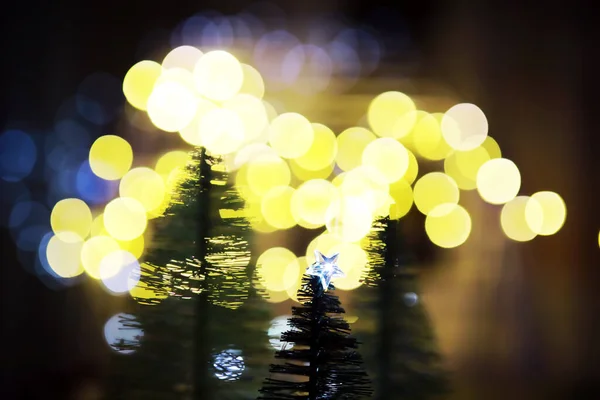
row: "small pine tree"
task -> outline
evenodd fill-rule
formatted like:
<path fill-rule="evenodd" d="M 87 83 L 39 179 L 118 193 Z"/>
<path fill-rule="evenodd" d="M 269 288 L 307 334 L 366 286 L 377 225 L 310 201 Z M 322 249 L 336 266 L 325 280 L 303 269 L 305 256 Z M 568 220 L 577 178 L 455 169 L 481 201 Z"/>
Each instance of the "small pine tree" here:
<path fill-rule="evenodd" d="M 399 231 L 399 223 L 386 217 L 375 222 L 369 238 L 368 252 L 370 268 L 365 277 L 365 283 L 369 287 L 363 298 L 374 312 L 374 317 L 377 321 L 374 332 L 364 335 L 364 340 L 374 344 L 376 348 L 371 355 L 376 391 L 376 398 L 382 400 L 427 400 L 436 398 L 449 392 L 449 383 L 447 374 L 442 365 L 442 359 L 437 348 L 436 339 L 425 309 L 418 300 L 417 270 L 410 252 L 406 247 Z"/>
<path fill-rule="evenodd" d="M 298 296 L 302 306 L 292 308 L 291 329 L 282 335 L 282 341 L 293 346 L 290 350 L 285 348 L 276 352 L 276 358 L 282 362 L 271 365 L 270 371 L 272 375 L 265 380 L 259 399 L 267 400 L 300 399 L 314 400 L 321 399 L 360 399 L 369 398 L 371 394 L 370 382 L 366 373 L 362 367 L 362 359 L 357 350 L 358 342 L 350 336 L 350 326 L 342 317 L 344 311 L 337 297 L 324 290 L 322 282 L 318 276 L 304 276 Z M 334 289 L 332 284 L 328 289 Z"/>
<path fill-rule="evenodd" d="M 260 361 L 268 350 L 265 344 L 269 316 L 252 285 L 255 273 L 250 252 L 251 227 L 243 214 L 244 203 L 228 182 L 228 175 L 219 159 L 209 156 L 204 149 L 197 149 L 192 155 L 164 216 L 157 219 L 154 225 L 155 234 L 143 264 L 141 282 L 149 290 L 170 296 L 158 304 L 153 300 L 135 298 L 140 304 L 134 312 L 145 334 L 128 364 L 137 363 L 139 379 L 130 381 L 129 398 L 137 398 L 133 393 L 152 397 L 154 392 L 163 392 L 164 398 L 227 399 L 253 398 L 262 378 Z"/>

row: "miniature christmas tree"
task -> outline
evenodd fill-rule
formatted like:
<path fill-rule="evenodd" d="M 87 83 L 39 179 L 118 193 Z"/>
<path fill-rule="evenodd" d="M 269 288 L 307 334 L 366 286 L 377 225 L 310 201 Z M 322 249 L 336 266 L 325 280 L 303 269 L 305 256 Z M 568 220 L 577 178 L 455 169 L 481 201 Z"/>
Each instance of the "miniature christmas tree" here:
<path fill-rule="evenodd" d="M 371 289 L 364 297 L 375 311 L 377 323 L 373 334 L 365 335 L 364 339 L 376 346 L 373 356 L 373 365 L 377 399 L 422 400 L 431 399 L 448 392 L 448 379 L 442 365 L 442 360 L 437 348 L 435 336 L 425 310 L 418 300 L 417 271 L 411 258 L 411 254 L 403 243 L 398 221 L 386 217 L 375 222 L 369 238 L 368 252 L 371 266 L 365 278 L 365 282 Z"/>
<path fill-rule="evenodd" d="M 259 399 L 269 400 L 276 399 L 358 399 L 369 398 L 371 394 L 370 382 L 366 373 L 362 367 L 362 359 L 357 351 L 358 343 L 350 334 L 349 324 L 342 317 L 344 310 L 341 306 L 338 298 L 327 291 L 335 288 L 330 283 L 331 279 L 344 275 L 336 264 L 338 255 L 328 258 L 317 252 L 317 262 L 306 271 L 310 275 L 303 278 L 302 286 L 297 295 L 303 306 L 292 307 L 291 329 L 282 335 L 282 341 L 294 347 L 277 351 L 276 357 L 282 363 L 274 364 L 269 368 L 272 375 L 265 380 Z"/>
<path fill-rule="evenodd" d="M 209 156 L 203 148 L 193 153 L 164 216 L 157 219 L 153 241 L 142 269 L 141 283 L 148 290 L 170 296 L 158 304 L 153 300 L 136 298 L 140 304 L 135 312 L 145 334 L 128 364 L 135 362 L 141 379 L 131 381 L 128 398 L 135 398 L 134 392 L 152 397 L 157 392 L 163 392 L 163 398 L 229 399 L 252 398 L 261 379 L 260 355 L 266 352 L 266 329 L 270 318 L 252 285 L 254 270 L 251 260 L 250 245 L 251 228 L 243 213 L 244 203 L 228 182 L 228 175 L 219 159 Z"/>

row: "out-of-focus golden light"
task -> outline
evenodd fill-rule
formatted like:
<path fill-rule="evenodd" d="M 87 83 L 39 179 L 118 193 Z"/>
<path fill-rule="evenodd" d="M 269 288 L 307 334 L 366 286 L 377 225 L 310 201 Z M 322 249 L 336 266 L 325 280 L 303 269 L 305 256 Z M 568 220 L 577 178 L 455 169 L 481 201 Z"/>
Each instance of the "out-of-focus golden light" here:
<path fill-rule="evenodd" d="M 479 193 L 483 200 L 491 204 L 503 204 L 509 202 L 517 196 L 521 185 L 521 176 L 518 167 L 510 160 L 503 158 L 498 158 L 487 161 L 480 167 L 476 178 L 477 188 Z"/>
<path fill-rule="evenodd" d="M 362 280 L 366 271 L 368 260 L 366 252 L 357 244 L 353 243 L 343 243 L 335 245 L 330 251 L 330 254 L 335 253 L 339 253 L 338 264 L 341 270 L 345 273 L 346 277 L 337 278 L 333 283 L 336 289 L 345 290 L 353 290 L 362 285 L 361 279 Z"/>
<path fill-rule="evenodd" d="M 208 99 L 221 102 L 229 99 L 239 92 L 242 86 L 244 77 L 243 70 L 238 60 L 232 55 L 224 51 L 216 50 L 204 54 L 195 65 L 193 73 L 197 91 L 202 95 Z"/>
<path fill-rule="evenodd" d="M 157 84 L 154 88 L 147 102 L 147 109 L 148 115 L 152 123 L 159 129 L 169 132 L 176 132 L 181 130 L 190 124 L 194 118 L 198 107 L 195 93 L 189 88 L 177 82 L 168 81 L 166 82 Z"/>
<path fill-rule="evenodd" d="M 392 220 L 395 220 L 403 217 L 409 212 L 413 204 L 413 191 L 411 186 L 406 180 L 400 180 L 390 185 L 389 193 L 394 201 L 394 203 L 390 205 L 389 211 L 389 215 Z"/>
<path fill-rule="evenodd" d="M 374 167 L 366 166 L 361 166 L 346 173 L 339 187 L 340 192 L 343 196 L 354 197 L 362 199 L 363 203 L 373 212 L 383 206 L 388 205 L 389 197 L 389 186 L 385 178 L 381 172 Z"/>
<path fill-rule="evenodd" d="M 367 145 L 362 154 L 362 165 L 373 167 L 379 171 L 385 179 L 387 183 L 392 183 L 402 178 L 408 170 L 409 164 L 409 154 L 405 147 L 395 139 L 386 137 L 377 139 Z"/>
<path fill-rule="evenodd" d="M 449 176 L 440 172 L 432 172 L 423 176 L 415 183 L 414 190 L 414 202 L 419 211 L 426 215 L 438 205 L 446 203 L 457 204 L 460 196 L 458 187 L 455 181 Z"/>
<path fill-rule="evenodd" d="M 55 234 L 65 231 L 76 233 L 79 237 L 83 238 L 87 237 L 90 232 L 92 223 L 92 214 L 87 204 L 82 200 L 74 198 L 67 199 L 64 199 L 55 204 L 51 212 L 50 221 L 52 229 Z"/>
<path fill-rule="evenodd" d="M 344 171 L 349 171 L 359 166 L 362 161 L 362 154 L 367 145 L 376 139 L 376 136 L 370 131 L 364 128 L 358 127 L 353 127 L 343 131 L 337 138 L 338 151 L 335 160 L 340 169 Z"/>
<path fill-rule="evenodd" d="M 155 81 L 153 92 L 156 88 L 164 83 L 175 83 L 180 85 L 184 87 L 194 94 L 194 81 L 192 73 L 186 69 L 182 68 L 172 68 L 163 71 L 159 78 Z"/>
<path fill-rule="evenodd" d="M 293 195 L 291 202 L 291 211 L 293 216 L 296 221 L 305 221 L 312 225 L 319 226 L 325 225 L 326 219 L 326 213 L 331 203 L 337 200 L 338 192 L 336 188 L 330 181 L 321 179 L 310 180 L 300 185 Z"/>
<path fill-rule="evenodd" d="M 97 215 L 93 220 L 90 231 L 90 237 L 101 235 L 104 235 L 109 236 L 109 235 L 105 228 L 103 219 L 104 217 L 102 213 L 98 215 Z"/>
<path fill-rule="evenodd" d="M 415 124 L 417 118 L 416 107 L 412 99 L 408 96 L 400 92 L 390 91 L 381 94 L 374 98 L 370 104 L 368 110 L 367 117 L 369 124 L 375 133 L 381 137 L 390 137 L 398 139 L 407 136 Z"/>
<path fill-rule="evenodd" d="M 211 111 L 218 108 L 218 106 L 212 102 L 199 96 L 197 99 L 197 108 L 194 117 L 190 123 L 179 131 L 179 134 L 184 141 L 194 146 L 204 146 L 203 141 L 202 133 L 200 129 L 200 124 L 205 115 Z"/>
<path fill-rule="evenodd" d="M 288 186 L 276 186 L 266 192 L 261 201 L 261 208 L 262 214 L 267 223 L 276 228 L 282 230 L 291 228 L 296 225 L 296 220 L 292 214 L 291 207 L 292 200 L 295 190 Z"/>
<path fill-rule="evenodd" d="M 330 167 L 335 159 L 337 152 L 337 143 L 335 135 L 331 129 L 322 124 L 316 123 L 312 123 L 311 125 L 313 129 L 314 137 L 312 144 L 305 154 L 298 157 L 294 160 L 299 166 L 306 170 L 313 171 L 323 170 Z"/>
<path fill-rule="evenodd" d="M 564 224 L 566 217 L 566 206 L 564 200 L 557 193 L 549 191 L 542 191 L 536 193 L 531 196 L 531 199 L 537 201 L 543 212 L 543 222 L 538 230 L 536 224 L 530 224 L 531 229 L 537 234 L 544 236 L 552 235 L 558 232 Z M 526 216 L 528 216 L 528 220 L 536 218 L 537 210 L 536 202 L 528 201 L 526 208 Z M 533 214 L 532 217 L 528 215 Z"/>
<path fill-rule="evenodd" d="M 187 164 L 190 159 L 189 153 L 182 151 L 171 151 L 162 155 L 156 162 L 154 170 L 162 177 L 165 185 L 169 176 L 176 168 L 184 168 Z"/>
<path fill-rule="evenodd" d="M 146 110 L 148 100 L 153 90 L 156 81 L 162 73 L 163 69 L 161 65 L 153 61 L 145 60 L 137 63 L 130 68 L 124 77 L 123 86 L 123 92 L 128 102 L 134 107 L 141 110 Z"/>
<path fill-rule="evenodd" d="M 100 279 L 100 265 L 105 256 L 121 249 L 118 242 L 110 236 L 99 235 L 92 237 L 85 241 L 81 250 L 81 262 L 87 274 L 94 279 Z"/>
<path fill-rule="evenodd" d="M 262 214 L 261 202 L 256 199 L 251 199 L 250 201 L 246 201 L 244 210 L 246 217 L 249 221 L 253 230 L 260 233 L 272 233 L 278 229 L 267 222 Z"/>
<path fill-rule="evenodd" d="M 486 117 L 482 110 L 474 104 L 468 103 L 461 103 L 452 107 L 445 113 L 441 123 L 441 128 L 445 141 L 455 150 L 467 151 L 479 147 L 486 139 L 488 132 L 488 122 Z"/>
<path fill-rule="evenodd" d="M 266 288 L 272 291 L 285 291 L 295 283 L 299 270 L 299 264 L 295 255 L 288 249 L 281 247 L 274 247 L 267 250 L 260 255 L 257 260 L 257 272 L 262 284 Z"/>
<path fill-rule="evenodd" d="M 423 158 L 436 161 L 441 160 L 451 154 L 452 149 L 445 140 L 442 134 L 441 123 L 444 114 L 438 113 L 423 115 L 418 121 L 417 121 L 412 132 L 413 145 L 418 154 Z"/>
<path fill-rule="evenodd" d="M 288 186 L 291 179 L 291 173 L 288 164 L 278 156 L 267 154 L 261 154 L 247 164 L 246 175 L 247 184 L 250 190 L 257 196 L 262 197 L 267 191 L 276 186 Z M 243 171 L 239 169 L 238 174 Z"/>
<path fill-rule="evenodd" d="M 357 242 L 367 235 L 370 231 L 373 218 L 373 211 L 363 198 L 357 197 L 345 196 L 338 201 L 331 204 L 326 213 L 326 223 L 327 231 L 338 236 L 343 242 Z"/>
<path fill-rule="evenodd" d="M 406 172 L 402 178 L 404 180 L 409 184 L 412 185 L 412 184 L 415 180 L 418 174 L 419 169 L 418 162 L 415 156 L 411 151 L 407 149 L 408 155 L 408 161 L 409 159 L 408 167 Z"/>
<path fill-rule="evenodd" d="M 257 98 L 262 99 L 264 95 L 265 91 L 265 87 L 263 79 L 261 75 L 258 70 L 251 66 L 246 64 L 240 64 L 243 72 L 243 83 L 238 93 L 243 93 L 251 95 Z"/>
<path fill-rule="evenodd" d="M 492 159 L 498 158 L 502 157 L 502 155 L 500 147 L 496 140 L 491 137 L 492 136 L 487 136 L 485 140 L 481 146 L 486 150 L 491 160 Z"/>
<path fill-rule="evenodd" d="M 428 236 L 433 243 L 440 247 L 447 248 L 453 248 L 462 245 L 468 238 L 470 234 L 472 225 L 469 213 L 460 205 L 453 203 L 446 203 L 435 206 L 427 215 L 425 225 L 425 229 Z"/>
<path fill-rule="evenodd" d="M 83 245 L 83 239 L 77 233 L 65 231 L 63 231 L 50 237 L 46 250 L 46 255 L 49 265 L 58 276 L 65 278 L 70 278 L 78 276 L 84 271 L 81 261 L 81 252 Z"/>
<path fill-rule="evenodd" d="M 490 157 L 486 149 L 480 146 L 471 150 L 465 151 L 457 151 L 447 158 L 454 158 L 454 162 L 458 171 L 468 184 L 461 185 L 457 180 L 457 183 L 462 190 L 471 190 L 476 188 L 476 184 L 477 174 L 482 165 L 489 161 Z"/>
<path fill-rule="evenodd" d="M 276 152 L 269 146 L 263 143 L 251 143 L 243 146 L 236 152 L 229 156 L 230 161 L 228 165 L 232 170 L 236 170 L 247 164 L 249 162 L 259 156 L 263 154 L 268 154 L 272 156 L 278 156 Z"/>
<path fill-rule="evenodd" d="M 444 161 L 444 172 L 453 179 L 461 190 L 472 190 L 477 187 L 476 180 L 469 179 L 462 174 L 456 162 L 456 152 L 447 157 Z"/>
<path fill-rule="evenodd" d="M 179 68 L 183 68 L 191 72 L 193 71 L 196 64 L 203 54 L 198 48 L 191 46 L 183 45 L 185 46 L 180 46 L 173 49 L 166 55 L 162 62 L 162 67 L 165 69 Z"/>
<path fill-rule="evenodd" d="M 140 235 L 140 236 L 132 240 L 128 241 L 117 241 L 119 245 L 120 249 L 126 251 L 130 253 L 138 259 L 143 255 L 145 248 L 145 242 L 144 235 Z"/>
<path fill-rule="evenodd" d="M 285 113 L 276 117 L 271 123 L 269 129 L 269 143 L 277 152 L 281 157 L 295 159 L 307 153 L 311 147 L 314 140 L 314 132 L 311 123 L 302 115 L 295 113 Z"/>
<path fill-rule="evenodd" d="M 527 196 L 517 196 L 503 205 L 500 218 L 501 226 L 507 237 L 513 240 L 522 242 L 529 241 L 537 236 L 536 231 L 540 231 L 543 223 L 544 214 L 541 206 L 538 201 Z"/>
<path fill-rule="evenodd" d="M 245 141 L 250 142 L 254 141 L 260 137 L 268 126 L 269 122 L 265 108 L 264 103 L 258 98 L 248 94 L 238 94 L 229 100 L 223 103 L 223 107 L 236 113 L 243 124 Z"/>
<path fill-rule="evenodd" d="M 132 198 L 119 197 L 108 203 L 105 207 L 103 219 L 106 231 L 113 237 L 118 240 L 127 241 L 135 239 L 144 233 L 147 225 L 147 221 L 146 210 L 140 202 Z"/>
<path fill-rule="evenodd" d="M 235 151 L 241 146 L 245 139 L 244 134 L 244 125 L 238 114 L 231 110 L 222 108 L 215 108 L 206 113 L 200 121 L 199 129 L 202 143 L 211 154 L 219 155 L 223 155 L 231 153 Z"/>
<path fill-rule="evenodd" d="M 112 135 L 104 135 L 95 140 L 90 149 L 89 156 L 89 163 L 92 170 L 97 176 L 106 180 L 116 180 L 121 178 L 131 167 L 133 160 L 133 152 L 130 144 L 124 139 L 118 136 Z"/>
<path fill-rule="evenodd" d="M 287 291 L 274 291 L 267 289 L 263 296 L 265 300 L 269 303 L 275 304 L 283 302 L 289 299 L 289 296 Z"/>
<path fill-rule="evenodd" d="M 124 175 L 120 182 L 119 189 L 119 196 L 136 199 L 143 206 L 147 213 L 151 214 L 157 210 L 162 204 L 165 194 L 165 184 L 163 178 L 155 171 L 149 168 L 143 167 L 138 167 L 131 170 Z"/>
<path fill-rule="evenodd" d="M 319 170 L 308 170 L 300 166 L 295 160 L 291 159 L 288 161 L 291 171 L 295 177 L 301 181 L 307 181 L 313 179 L 326 179 L 330 177 L 335 167 L 334 162 L 324 168 Z"/>

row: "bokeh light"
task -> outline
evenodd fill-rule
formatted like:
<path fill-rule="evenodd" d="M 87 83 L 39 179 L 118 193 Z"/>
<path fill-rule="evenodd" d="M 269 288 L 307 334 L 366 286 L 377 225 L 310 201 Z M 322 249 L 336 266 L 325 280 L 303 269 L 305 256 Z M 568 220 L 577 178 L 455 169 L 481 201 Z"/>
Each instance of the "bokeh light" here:
<path fill-rule="evenodd" d="M 509 202 L 517 196 L 521 185 L 521 176 L 518 168 L 515 163 L 510 160 L 503 158 L 496 158 L 488 161 L 479 168 L 476 179 L 477 189 L 483 200 L 491 204 L 503 204 Z"/>
<path fill-rule="evenodd" d="M 98 138 L 92 145 L 89 154 L 89 163 L 92 170 L 98 177 L 108 180 L 113 180 L 120 179 L 131 167 L 133 160 L 133 152 L 130 144 L 124 139 L 118 136 L 112 135 L 106 135 Z"/>
<path fill-rule="evenodd" d="M 338 146 L 335 135 L 331 129 L 322 124 L 316 123 L 311 124 L 313 130 L 314 136 L 312 144 L 304 154 L 294 159 L 297 164 L 304 169 L 311 171 L 318 171 L 330 167 L 334 160 L 337 154 L 337 146 Z"/>
<path fill-rule="evenodd" d="M 450 108 L 444 115 L 441 122 L 441 128 L 444 139 L 453 149 L 458 150 L 466 151 L 474 149 L 481 145 L 486 139 L 488 132 L 488 122 L 486 117 L 482 110 L 474 104 L 466 103 L 461 103 Z"/>
<path fill-rule="evenodd" d="M 62 200 L 55 204 L 51 213 L 50 220 L 53 232 L 57 234 L 61 232 L 68 231 L 75 233 L 81 238 L 85 238 L 89 235 L 92 223 L 92 214 L 90 209 L 84 201 L 74 198 Z"/>
<path fill-rule="evenodd" d="M 201 128 L 201 123 L 205 116 L 211 111 L 218 108 L 216 104 L 206 99 L 198 97 L 197 100 L 197 108 L 194 117 L 190 123 L 179 131 L 180 136 L 185 142 L 195 146 L 204 146 Z"/>
<path fill-rule="evenodd" d="M 411 134 L 412 138 L 412 142 L 417 153 L 423 158 L 434 161 L 443 159 L 452 153 L 452 149 L 442 136 L 441 123 L 444 114 L 438 113 L 422 115 L 417 121 Z"/>
<path fill-rule="evenodd" d="M 250 190 L 257 196 L 263 196 L 267 191 L 276 186 L 285 186 L 289 185 L 291 178 L 291 173 L 289 167 L 285 161 L 275 155 L 265 154 L 261 154 L 247 164 L 247 168 L 241 168 L 238 172 L 238 176 L 243 176 L 245 171 L 247 184 Z"/>
<path fill-rule="evenodd" d="M 326 179 L 330 177 L 333 172 L 335 167 L 335 163 L 332 163 L 322 169 L 316 170 L 309 170 L 304 168 L 297 163 L 296 160 L 288 160 L 289 165 L 292 173 L 298 180 L 303 181 L 307 181 L 313 179 Z"/>
<path fill-rule="evenodd" d="M 292 213 L 291 207 L 292 199 L 295 193 L 294 189 L 288 186 L 276 186 L 266 192 L 261 201 L 261 208 L 262 214 L 266 222 L 275 228 L 283 230 L 288 229 L 296 225 L 296 221 Z"/>
<path fill-rule="evenodd" d="M 77 234 L 72 232 L 61 232 L 51 237 L 46 248 L 46 256 L 49 265 L 56 274 L 63 278 L 71 278 L 80 275 L 84 270 L 81 260 L 81 256 L 82 248 L 84 243 L 82 238 Z"/>
<path fill-rule="evenodd" d="M 372 132 L 367 129 L 359 127 L 353 127 L 343 131 L 337 138 L 338 151 L 335 159 L 338 166 L 344 171 L 348 171 L 360 165 L 362 161 L 362 154 L 367 145 L 376 139 L 376 137 Z"/>
<path fill-rule="evenodd" d="M 246 64 L 241 64 L 242 69 L 243 73 L 243 83 L 238 93 L 244 94 L 248 94 L 253 96 L 259 99 L 263 98 L 265 91 L 265 84 L 261 75 L 258 70 L 251 66 Z"/>
<path fill-rule="evenodd" d="M 331 204 L 326 213 L 326 226 L 328 232 L 338 236 L 343 242 L 357 242 L 367 235 L 370 231 L 373 218 L 372 211 L 367 203 L 366 205 L 363 198 L 357 197 L 345 196 L 338 201 Z"/>
<path fill-rule="evenodd" d="M 426 215 L 437 206 L 446 203 L 457 204 L 459 200 L 460 195 L 458 187 L 453 179 L 444 173 L 438 172 L 432 172 L 421 177 L 414 185 L 414 201 L 415 205 L 420 212 Z"/>
<path fill-rule="evenodd" d="M 314 133 L 312 125 L 306 118 L 299 114 L 295 113 L 285 113 L 276 117 L 271 123 L 269 129 L 269 143 L 282 158 L 297 158 L 307 153 L 311 147 L 314 139 Z"/>
<path fill-rule="evenodd" d="M 454 248 L 463 244 L 468 238 L 471 232 L 472 223 L 469 213 L 460 205 L 453 203 L 446 203 L 438 205 L 431 209 L 426 218 L 425 225 L 425 230 L 430 240 L 436 245 L 443 248 Z"/>
<path fill-rule="evenodd" d="M 101 279 L 101 273 L 100 269 L 102 261 L 105 257 L 115 252 L 120 250 L 120 246 L 116 240 L 109 236 L 101 235 L 94 236 L 85 241 L 82 248 L 80 257 L 82 265 L 88 275 L 95 279 Z"/>
<path fill-rule="evenodd" d="M 8 182 L 17 182 L 30 175 L 37 160 L 37 148 L 32 138 L 25 132 L 18 130 L 8 130 L 0 135 L 0 178 Z"/>
<path fill-rule="evenodd" d="M 153 61 L 147 60 L 139 62 L 132 66 L 126 74 L 123 81 L 123 92 L 128 102 L 135 108 L 145 111 L 147 107 L 148 100 L 153 90 L 156 81 L 162 73 L 163 69 L 161 65 Z"/>
<path fill-rule="evenodd" d="M 535 220 L 537 212 L 537 207 L 536 202 L 541 207 L 543 214 L 543 221 L 538 230 L 536 224 L 529 223 L 531 229 L 537 234 L 544 236 L 552 235 L 558 232 L 564 224 L 566 219 L 566 206 L 564 200 L 557 193 L 550 191 L 543 191 L 532 194 L 531 199 L 536 201 L 528 201 L 526 208 L 526 216 L 528 216 L 528 221 L 532 219 Z"/>
<path fill-rule="evenodd" d="M 339 253 L 338 265 L 345 275 L 345 276 L 334 280 L 333 283 L 336 289 L 345 290 L 352 290 L 357 288 L 362 285 L 362 281 L 367 269 L 368 260 L 366 252 L 357 244 L 353 243 L 342 243 L 337 245 L 336 245 L 330 250 L 328 255 Z"/>
<path fill-rule="evenodd" d="M 208 151 L 216 155 L 223 155 L 231 153 L 235 151 L 241 146 L 245 139 L 244 134 L 245 132 L 243 123 L 239 116 L 234 111 L 222 108 L 215 108 L 206 113 L 200 121 L 199 129 L 201 137 L 201 141 Z"/>
<path fill-rule="evenodd" d="M 290 320 L 291 316 L 285 315 L 276 317 L 272 320 L 268 329 L 267 334 L 269 338 L 269 342 L 272 347 L 277 350 L 282 350 L 284 346 L 288 350 L 293 348 L 293 344 L 286 342 L 281 342 L 281 335 L 285 332 L 292 330 L 293 328 L 290 324 Z"/>
<path fill-rule="evenodd" d="M 316 227 L 323 226 L 326 222 L 326 214 L 331 204 L 337 200 L 338 196 L 338 192 L 336 188 L 331 182 L 321 179 L 316 179 L 307 181 L 298 187 L 292 197 L 291 204 L 291 211 L 298 224 L 305 227 L 312 226 Z"/>
<path fill-rule="evenodd" d="M 192 89 L 178 82 L 172 81 L 160 82 L 154 87 L 152 92 L 147 101 L 147 109 L 148 115 L 152 123 L 158 128 L 167 132 L 176 132 L 181 130 L 188 126 L 194 118 L 198 107 L 196 96 Z"/>
<path fill-rule="evenodd" d="M 75 186 L 77 194 L 81 199 L 92 205 L 96 205 L 105 203 L 113 198 L 118 193 L 118 182 L 115 180 L 105 180 L 96 175 L 92 169 L 88 160 L 84 160 L 78 170 L 75 177 Z"/>
<path fill-rule="evenodd" d="M 501 226 L 503 231 L 507 237 L 513 240 L 521 242 L 529 241 L 533 239 L 537 236 L 536 231 L 540 231 L 544 220 L 544 212 L 539 202 L 531 197 L 525 196 L 517 196 L 507 202 L 503 205 L 500 217 Z"/>
<path fill-rule="evenodd" d="M 171 173 L 177 168 L 181 169 L 185 167 L 190 159 L 190 156 L 188 152 L 175 150 L 176 151 L 171 151 L 164 154 L 157 160 L 154 170 L 161 176 L 166 183 Z"/>
<path fill-rule="evenodd" d="M 201 50 L 193 46 L 183 45 L 184 46 L 179 46 L 171 50 L 165 57 L 162 62 L 162 67 L 165 69 L 178 68 L 182 68 L 192 72 L 196 64 L 203 54 Z"/>
<path fill-rule="evenodd" d="M 392 183 L 402 178 L 407 172 L 409 165 L 409 156 L 408 152 L 404 146 L 396 140 L 392 138 L 379 138 L 368 144 L 365 148 L 362 155 L 362 164 L 377 169 L 385 179 L 387 183 Z"/>
<path fill-rule="evenodd" d="M 410 183 L 404 180 L 400 180 L 390 185 L 389 189 L 389 193 L 395 203 L 390 205 L 389 212 L 389 216 L 392 220 L 396 220 L 406 215 L 412 207 L 414 200 L 413 191 Z"/>
<path fill-rule="evenodd" d="M 135 318 L 133 315 L 129 314 L 120 313 L 111 317 L 104 326 L 104 337 L 106 342 L 113 350 L 123 355 L 135 353 L 135 348 L 129 348 L 139 346 L 141 338 L 144 336 L 144 332 L 139 324 L 134 324 Z M 128 348 L 121 348 L 124 344 Z M 125 321 L 133 321 L 131 322 L 123 322 Z"/>
<path fill-rule="evenodd" d="M 218 50 L 211 51 L 203 55 L 194 67 L 194 78 L 196 86 L 196 90 L 206 98 L 217 101 L 225 101 L 237 94 L 242 86 L 244 75 L 243 70 L 238 60 L 232 55 L 224 51 Z"/>
<path fill-rule="evenodd" d="M 106 205 L 104 213 L 104 225 L 108 233 L 116 239 L 125 241 L 132 240 L 143 234 L 147 225 L 147 220 L 146 211 L 143 205 L 138 201 L 132 198 L 126 198 L 120 197 L 113 200 Z"/>
<path fill-rule="evenodd" d="M 214 356 L 213 365 L 215 372 L 215 377 L 220 380 L 233 381 L 240 379 L 245 369 L 245 365 L 241 350 L 229 349 L 220 352 Z"/>
<path fill-rule="evenodd" d="M 243 134 L 245 142 L 252 142 L 260 138 L 267 128 L 269 123 L 269 121 L 265 107 L 263 102 L 258 98 L 248 94 L 238 94 L 229 100 L 223 103 L 223 107 L 236 113 L 243 125 Z"/>
<path fill-rule="evenodd" d="M 274 247 L 267 250 L 260 255 L 257 260 L 257 272 L 262 284 L 266 288 L 273 291 L 284 291 L 295 283 L 295 278 L 298 274 L 299 266 L 295 255 L 288 249 L 281 247 Z"/>
<path fill-rule="evenodd" d="M 121 197 L 126 197 L 135 199 L 142 205 L 150 217 L 157 216 L 156 212 L 162 205 L 166 190 L 163 178 L 155 171 L 149 168 L 143 167 L 140 167 L 129 170 L 123 177 L 120 182 L 119 189 L 119 193 Z"/>
<path fill-rule="evenodd" d="M 369 106 L 367 115 L 368 121 L 374 133 L 381 137 L 390 137 L 398 139 L 408 134 L 416 123 L 417 116 L 416 107 L 412 99 L 408 96 L 400 92 L 390 91 L 381 94 L 374 98 Z"/>
<path fill-rule="evenodd" d="M 124 250 L 117 250 L 106 255 L 101 261 L 99 267 L 99 272 L 101 281 L 106 289 L 113 294 L 122 294 L 131 290 L 136 286 L 140 279 L 140 266 L 136 257 L 129 252 Z"/>

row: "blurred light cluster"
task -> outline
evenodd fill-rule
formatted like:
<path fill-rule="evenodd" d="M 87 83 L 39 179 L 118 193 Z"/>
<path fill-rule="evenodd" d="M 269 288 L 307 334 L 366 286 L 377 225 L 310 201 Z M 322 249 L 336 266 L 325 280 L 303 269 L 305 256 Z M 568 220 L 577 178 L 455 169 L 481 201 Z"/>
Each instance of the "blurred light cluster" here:
<path fill-rule="evenodd" d="M 381 41 L 367 28 L 358 28 L 349 26 L 333 15 L 319 17 L 303 25 L 305 32 L 300 32 L 297 26 L 292 27 L 297 34 L 292 33 L 284 12 L 275 3 L 259 3 L 236 15 L 223 15 L 217 12 L 206 12 L 197 14 L 181 22 L 171 35 L 171 47 L 190 46 L 200 48 L 204 51 L 226 50 L 239 55 L 255 66 L 265 78 L 270 92 L 290 89 L 302 94 L 308 95 L 328 90 L 345 90 L 352 86 L 360 77 L 371 73 L 376 69 L 383 55 L 384 47 Z M 298 36 L 305 37 L 303 42 Z"/>

